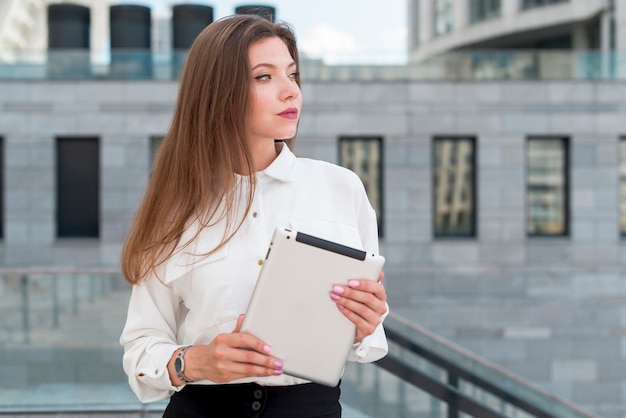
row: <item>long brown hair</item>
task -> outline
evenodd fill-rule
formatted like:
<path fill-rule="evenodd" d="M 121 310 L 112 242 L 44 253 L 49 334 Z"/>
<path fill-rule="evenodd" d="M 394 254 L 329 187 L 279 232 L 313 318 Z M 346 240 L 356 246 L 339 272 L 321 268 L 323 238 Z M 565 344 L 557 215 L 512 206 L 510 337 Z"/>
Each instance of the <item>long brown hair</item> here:
<path fill-rule="evenodd" d="M 255 186 L 252 156 L 248 141 L 249 92 L 252 79 L 250 71 L 248 49 L 253 42 L 270 37 L 278 37 L 284 41 L 292 58 L 299 66 L 299 59 L 294 31 L 286 23 L 274 23 L 255 15 L 237 15 L 220 19 L 207 26 L 197 37 L 189 51 L 179 86 L 179 91 L 172 121 L 155 161 L 153 173 L 141 204 L 125 241 L 121 257 L 121 271 L 130 283 L 137 284 L 151 274 L 179 248 L 187 246 L 196 238 L 202 228 L 220 221 L 226 221 L 226 232 L 221 241 L 208 255 L 222 247 L 237 231 L 244 219 L 235 219 L 239 198 L 247 196 L 244 218 L 250 209 Z M 201 226 L 192 238 L 180 244 L 182 233 L 196 219 Z M 249 178 L 249 182 L 237 182 L 236 173 L 244 174 Z M 286 140 L 288 146 L 292 146 L 292 140 Z M 248 185 L 246 190 L 242 190 L 244 183 Z M 300 85 L 299 75 L 295 81 Z"/>

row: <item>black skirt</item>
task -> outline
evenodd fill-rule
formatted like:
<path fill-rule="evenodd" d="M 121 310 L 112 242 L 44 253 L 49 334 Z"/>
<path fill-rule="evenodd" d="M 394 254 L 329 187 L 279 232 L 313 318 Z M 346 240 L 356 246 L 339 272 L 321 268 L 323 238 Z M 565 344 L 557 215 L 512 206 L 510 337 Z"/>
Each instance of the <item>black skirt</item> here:
<path fill-rule="evenodd" d="M 200 385 L 189 384 L 172 396 L 163 416 L 165 418 L 341 418 L 341 406 L 339 402 L 340 390 L 339 386 L 333 388 L 313 383 L 289 386 L 261 386 L 257 384 Z"/>

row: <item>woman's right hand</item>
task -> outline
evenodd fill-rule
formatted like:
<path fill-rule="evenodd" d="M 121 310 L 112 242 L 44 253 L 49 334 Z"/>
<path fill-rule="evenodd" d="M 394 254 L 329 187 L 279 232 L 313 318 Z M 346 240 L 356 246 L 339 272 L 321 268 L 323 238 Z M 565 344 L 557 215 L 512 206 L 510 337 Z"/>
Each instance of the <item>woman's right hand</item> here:
<path fill-rule="evenodd" d="M 236 379 L 251 377 L 273 376 L 282 374 L 283 363 L 280 359 L 270 356 L 271 348 L 265 343 L 249 334 L 239 332 L 245 315 L 239 315 L 235 329 L 230 333 L 219 334 L 207 345 L 195 345 L 189 348 L 185 354 L 185 367 L 184 374 L 186 378 L 193 381 L 206 379 L 216 383 L 226 383 Z M 173 354 L 170 364 L 170 377 L 174 385 L 178 386 L 183 384 L 173 371 L 173 361 L 179 350 Z"/>

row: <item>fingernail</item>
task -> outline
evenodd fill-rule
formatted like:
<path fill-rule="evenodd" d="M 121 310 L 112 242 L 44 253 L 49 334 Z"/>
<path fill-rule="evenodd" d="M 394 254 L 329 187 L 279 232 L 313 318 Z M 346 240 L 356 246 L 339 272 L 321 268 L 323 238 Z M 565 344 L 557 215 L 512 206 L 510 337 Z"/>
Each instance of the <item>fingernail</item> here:
<path fill-rule="evenodd" d="M 344 291 L 343 287 L 336 285 L 333 288 L 333 292 L 338 294 L 342 294 Z"/>
<path fill-rule="evenodd" d="M 349 286 L 354 287 L 358 287 L 360 284 L 360 282 L 356 280 L 351 280 L 348 282 Z"/>
<path fill-rule="evenodd" d="M 277 376 L 282 374 L 282 372 L 283 374 L 282 369 L 280 370 L 275 370 L 274 369 L 273 374 Z"/>
<path fill-rule="evenodd" d="M 330 295 L 331 299 L 336 300 L 338 300 L 342 298 L 334 293 L 331 293 Z"/>
<path fill-rule="evenodd" d="M 283 362 L 281 361 L 275 361 L 274 364 L 275 368 L 278 369 L 282 369 L 283 367 Z"/>
<path fill-rule="evenodd" d="M 271 351 L 271 347 L 268 345 L 264 345 L 263 347 L 263 351 L 267 353 L 270 353 Z"/>
<path fill-rule="evenodd" d="M 343 305 L 337 304 L 337 307 L 341 310 L 345 309 L 345 307 Z"/>

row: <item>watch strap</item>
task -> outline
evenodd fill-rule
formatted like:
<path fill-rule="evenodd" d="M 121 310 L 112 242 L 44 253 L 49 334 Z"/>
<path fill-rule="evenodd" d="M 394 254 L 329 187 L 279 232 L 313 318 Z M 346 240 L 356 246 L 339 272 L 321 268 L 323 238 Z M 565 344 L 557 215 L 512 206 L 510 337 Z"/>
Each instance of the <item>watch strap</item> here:
<path fill-rule="evenodd" d="M 177 355 L 175 361 L 175 366 L 178 362 L 180 365 L 180 367 L 175 367 L 176 376 L 182 381 L 186 383 L 191 383 L 192 381 L 187 378 L 184 374 L 185 365 L 184 356 L 185 352 L 191 347 L 190 345 L 182 348 Z"/>

